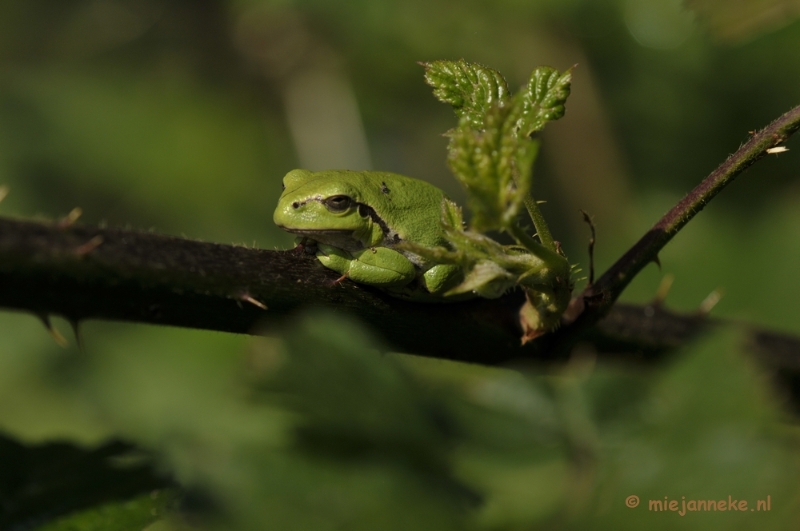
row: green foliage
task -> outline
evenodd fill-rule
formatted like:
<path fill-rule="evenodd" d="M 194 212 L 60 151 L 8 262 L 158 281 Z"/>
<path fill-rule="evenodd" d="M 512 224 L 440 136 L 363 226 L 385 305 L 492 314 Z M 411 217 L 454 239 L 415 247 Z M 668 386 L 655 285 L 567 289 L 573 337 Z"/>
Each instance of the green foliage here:
<path fill-rule="evenodd" d="M 512 98 L 504 78 L 496 71 L 484 66 L 461 61 L 436 61 L 425 64 L 425 81 L 434 88 L 434 95 L 443 102 L 451 104 L 459 118 L 459 125 L 449 132 L 450 140 L 448 162 L 453 173 L 469 193 L 468 198 L 473 215 L 471 226 L 474 231 L 504 230 L 514 234 L 518 215 L 531 189 L 532 169 L 538 150 L 538 142 L 531 138 L 532 134 L 542 129 L 546 122 L 560 118 L 564 113 L 564 104 L 569 94 L 571 75 L 569 71 L 561 74 L 549 67 L 540 67 L 533 71 L 529 83 Z"/>
<path fill-rule="evenodd" d="M 73 376 L 59 388 L 76 402 L 65 420 L 89 410 L 108 428 L 156 454 L 160 469 L 175 476 L 187 499 L 175 506 L 170 496 L 145 494 L 133 501 L 108 504 L 49 521 L 41 530 L 140 529 L 156 530 L 343 529 L 609 529 L 674 528 L 678 519 L 684 529 L 737 528 L 788 529 L 800 514 L 796 479 L 800 466 L 795 454 L 800 435 L 784 420 L 762 374 L 741 354 L 739 334 L 724 330 L 681 352 L 677 361 L 661 374 L 602 365 L 580 356 L 555 373 L 495 369 L 389 353 L 359 325 L 332 313 L 310 313 L 283 327 L 278 334 L 255 340 L 246 354 L 197 352 L 192 356 L 165 350 L 136 354 L 124 348 L 93 352 L 67 370 Z M 648 499 L 726 499 L 729 495 L 752 505 L 770 495 L 771 512 L 698 512 L 685 515 L 648 511 Z M 39 518 L 52 519 L 51 506 L 37 507 Z M 624 505 L 631 494 L 642 500 L 636 509 Z M 33 373 L 50 369 L 37 363 Z M 14 364 L 32 363 L 20 357 Z"/>
<path fill-rule="evenodd" d="M 539 67 L 533 72 L 527 85 L 521 95 L 522 116 L 519 125 L 521 135 L 528 136 L 542 129 L 547 122 L 561 118 L 565 112 L 565 102 L 570 93 L 571 83 L 571 70 L 561 73 L 550 67 Z"/>
<path fill-rule="evenodd" d="M 547 122 L 562 117 L 570 88 L 571 72 L 560 73 L 548 66 L 535 69 L 527 85 L 512 97 L 503 78 L 496 70 L 461 60 L 455 62 L 439 61 L 423 64 L 426 70 L 425 79 L 440 100 L 453 106 L 459 118 L 458 126 L 447 133 L 450 138 L 448 160 L 452 172 L 465 188 L 473 215 L 470 230 L 464 230 L 460 219 L 452 220 L 451 208 L 444 208 L 443 222 L 450 249 L 426 249 L 414 244 L 403 246 L 434 261 L 459 264 L 465 272 L 465 280 L 448 294 L 475 292 L 487 298 L 499 297 L 511 288 L 521 287 L 526 291 L 527 301 L 520 313 L 524 342 L 555 328 L 568 304 L 572 288 L 569 263 L 557 247 L 531 193 L 533 165 L 539 150 L 539 142 L 530 136 L 541 130 Z M 530 237 L 517 222 L 523 205 L 527 208 L 539 236 L 539 242 Z M 492 230 L 506 231 L 517 241 L 517 246 L 503 246 L 480 233 Z"/>
<path fill-rule="evenodd" d="M 474 215 L 471 223 L 472 229 L 481 232 L 492 230 L 508 230 L 515 223 L 531 186 L 532 166 L 537 151 L 535 142 L 527 138 L 517 138 L 517 123 L 521 116 L 520 105 L 495 105 L 485 116 L 484 128 L 477 130 L 462 125 L 450 133 L 451 140 L 448 161 L 450 168 L 468 191 L 468 202 Z"/>
<path fill-rule="evenodd" d="M 670 32 L 664 17 L 631 18 L 632 10 L 649 15 L 655 4 L 595 1 L 463 3 L 454 10 L 452 2 L 285 2 L 268 6 L 257 0 L 186 5 L 160 1 L 138 3 L 33 1 L 4 3 L 0 20 L 4 76 L 0 90 L 0 178 L 12 191 L 2 204 L 3 214 L 60 216 L 79 204 L 88 223 L 105 220 L 217 240 L 279 245 L 279 236 L 262 214 L 280 192 L 279 177 L 298 164 L 287 135 L 280 90 L 285 58 L 319 59 L 319 48 L 348 66 L 376 166 L 447 183 L 438 148 L 430 142 L 441 129 L 441 117 L 427 109 L 412 62 L 422 57 L 469 56 L 513 74 L 541 60 L 563 67 L 577 61 L 586 114 L 563 123 L 569 142 L 547 143 L 548 160 L 590 160 L 591 170 L 542 168 L 561 191 L 560 242 L 576 256 L 585 249 L 585 227 L 570 223 L 579 207 L 598 215 L 598 263 L 608 263 L 742 139 L 742 132 L 767 121 L 796 101 L 800 70 L 795 58 L 800 28 L 784 13 L 774 18 L 761 16 L 770 1 L 733 4 L 717 0 L 690 4 L 712 6 L 727 28 L 787 25 L 769 34 L 749 30 L 735 47 L 717 46 L 696 24 L 669 48 L 655 49 L 640 38 L 641 32 Z M 797 434 L 793 422 L 783 418 L 764 378 L 729 335 L 686 349 L 677 360 L 649 371 L 577 362 L 550 376 L 414 358 L 398 358 L 403 381 L 458 420 L 463 434 L 433 440 L 452 462 L 450 478 L 483 497 L 465 528 L 540 529 L 793 529 L 797 520 Z M 279 442 L 286 424 L 265 411 L 266 383 L 249 383 L 284 340 L 256 346 L 250 356 L 230 336 L 147 327 L 87 327 L 87 355 L 57 349 L 34 318 L 4 314 L 0 316 L 0 430 L 32 448 L 35 441 L 66 440 L 80 447 L 120 435 L 160 454 L 163 469 L 179 476 L 182 487 L 209 489 L 217 508 L 191 520 L 195 527 L 278 529 L 288 522 L 308 523 L 320 502 L 340 509 L 312 523 L 348 528 L 380 520 L 388 499 L 406 500 L 395 526 L 428 517 L 446 530 L 456 501 L 417 488 L 404 467 L 361 466 L 338 449 L 325 459 L 297 458 Z M 768 160 L 734 188 L 719 208 L 705 213 L 661 257 L 665 270 L 677 273 L 669 303 L 692 310 L 705 292 L 724 285 L 728 294 L 715 312 L 797 331 L 796 264 L 800 256 L 796 194 L 786 193 L 797 168 Z M 730 494 L 753 500 L 772 494 L 771 513 L 648 513 L 646 499 L 725 498 Z M 654 267 L 630 292 L 639 300 L 650 300 L 660 275 Z M 184 530 L 185 522 L 178 513 L 148 527 L 148 531 Z M 251 20 L 279 22 L 252 36 L 241 30 Z M 53 504 L 37 506 L 38 523 L 56 517 Z M 301 344 L 300 329 L 287 327 L 278 334 Z M 403 410 L 399 416 L 424 423 L 414 433 L 429 433 L 429 424 Z M 333 337 L 340 329 L 322 325 L 314 334 Z M 643 500 L 635 510 L 623 505 L 631 493 Z M 3 512 L 10 508 L 6 482 L 0 490 Z M 318 66 L 307 60 L 287 65 L 300 71 Z M 328 390 L 340 380 L 315 373 Z M 617 188 L 640 195 L 613 200 Z M 262 65 L 249 62 L 248 51 L 266 60 Z M 41 461 L 41 466 L 62 470 L 60 462 Z M 241 131 L 264 131 L 255 142 Z M 308 403 L 288 389 L 281 396 Z M 367 437 L 373 449 L 386 437 Z M 613 121 L 597 128 L 597 114 Z M 622 160 L 622 167 L 607 167 L 607 160 Z M 386 456 L 409 455 L 393 447 Z M 347 408 L 370 405 L 353 399 Z"/>
<path fill-rule="evenodd" d="M 474 231 L 464 230 L 459 208 L 452 204 L 452 208 L 443 208 L 442 221 L 451 249 L 442 247 L 430 248 L 407 242 L 403 242 L 400 247 L 414 252 L 436 262 L 460 265 L 466 273 L 464 281 L 450 290 L 447 295 L 455 295 L 474 291 L 486 298 L 496 298 L 516 287 L 536 289 L 546 289 L 551 285 L 554 267 L 550 264 L 555 264 L 556 270 L 561 272 L 565 279 L 569 279 L 569 270 L 561 256 L 556 256 L 549 263 L 521 246 L 503 245 L 488 236 Z M 556 269 L 563 264 L 563 269 Z"/>
<path fill-rule="evenodd" d="M 493 107 L 506 104 L 511 96 L 506 81 L 499 72 L 481 65 L 467 62 L 462 59 L 458 61 L 436 61 L 429 63 L 422 63 L 426 70 L 425 75 L 426 82 L 434 88 L 434 94 L 440 101 L 452 105 L 458 116 L 470 127 L 477 130 L 483 129 L 485 125 L 486 115 Z"/>
<path fill-rule="evenodd" d="M 163 517 L 166 512 L 174 502 L 175 498 L 174 494 L 164 491 L 153 491 L 153 492 L 131 500 L 106 504 L 71 515 L 37 528 L 37 531 L 139 531 Z"/>

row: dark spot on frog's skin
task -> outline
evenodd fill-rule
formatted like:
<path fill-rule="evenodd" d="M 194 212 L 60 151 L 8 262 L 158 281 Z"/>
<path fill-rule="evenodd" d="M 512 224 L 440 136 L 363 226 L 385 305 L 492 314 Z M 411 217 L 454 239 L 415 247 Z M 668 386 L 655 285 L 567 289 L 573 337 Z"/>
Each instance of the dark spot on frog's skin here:
<path fill-rule="evenodd" d="M 375 254 L 377 253 L 377 250 L 373 247 L 371 248 L 370 249 L 373 254 Z"/>
<path fill-rule="evenodd" d="M 396 243 L 402 240 L 399 235 L 391 230 L 383 219 L 376 213 L 374 209 L 367 205 L 362 203 L 358 203 L 358 212 L 363 217 L 370 217 L 374 223 L 376 223 L 381 229 L 385 239 L 386 240 Z"/>
<path fill-rule="evenodd" d="M 390 190 L 385 183 L 386 182 L 382 182 L 381 185 L 381 189 L 382 193 L 387 194 L 391 193 L 390 192 Z"/>
<path fill-rule="evenodd" d="M 295 209 L 299 208 L 300 204 L 297 202 L 293 202 L 292 205 L 293 208 Z"/>

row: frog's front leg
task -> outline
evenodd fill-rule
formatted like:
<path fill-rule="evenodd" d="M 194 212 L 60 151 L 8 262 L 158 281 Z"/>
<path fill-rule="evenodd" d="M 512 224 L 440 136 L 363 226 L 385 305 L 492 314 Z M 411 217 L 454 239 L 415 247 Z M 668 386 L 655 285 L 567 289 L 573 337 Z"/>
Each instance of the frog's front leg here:
<path fill-rule="evenodd" d="M 413 263 L 400 253 L 385 247 L 375 247 L 353 252 L 349 252 L 322 244 L 318 244 L 317 258 L 326 267 L 342 274 L 356 282 L 381 287 L 399 287 L 410 283 L 416 276 L 417 272 Z"/>

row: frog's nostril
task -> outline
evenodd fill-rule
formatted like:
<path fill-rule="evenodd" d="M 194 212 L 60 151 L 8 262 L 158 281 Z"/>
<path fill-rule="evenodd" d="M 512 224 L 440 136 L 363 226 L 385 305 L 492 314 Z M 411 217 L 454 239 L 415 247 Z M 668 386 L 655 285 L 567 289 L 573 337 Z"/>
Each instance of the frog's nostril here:
<path fill-rule="evenodd" d="M 293 202 L 292 205 L 293 208 L 296 209 L 300 207 L 298 206 L 300 206 L 298 202 Z"/>

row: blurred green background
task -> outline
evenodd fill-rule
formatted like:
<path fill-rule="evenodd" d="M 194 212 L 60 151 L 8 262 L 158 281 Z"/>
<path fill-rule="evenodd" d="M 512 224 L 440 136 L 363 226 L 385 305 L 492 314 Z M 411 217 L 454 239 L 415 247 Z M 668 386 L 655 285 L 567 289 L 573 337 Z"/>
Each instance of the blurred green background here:
<path fill-rule="evenodd" d="M 542 155 L 536 166 L 535 193 L 572 262 L 586 264 L 587 230 L 578 209 L 592 213 L 597 227 L 596 264 L 600 273 L 669 208 L 755 131 L 800 102 L 800 4 L 795 0 L 693 0 L 506 0 L 302 1 L 214 0 L 0 0 L 0 184 L 9 187 L 0 215 L 54 220 L 80 206 L 84 223 L 125 226 L 218 242 L 287 249 L 292 243 L 271 222 L 283 174 L 296 167 L 388 170 L 430 180 L 459 201 L 464 198 L 445 165 L 445 131 L 456 123 L 450 108 L 435 101 L 416 61 L 463 58 L 488 65 L 506 75 L 512 87 L 523 84 L 534 67 L 547 64 L 562 70 L 577 64 L 566 116 L 545 129 Z M 651 299 L 664 273 L 676 275 L 668 305 L 689 312 L 718 287 L 726 293 L 713 315 L 741 319 L 775 329 L 800 333 L 797 304 L 800 299 L 800 170 L 794 140 L 788 153 L 761 160 L 692 221 L 661 255 L 662 269 L 650 265 L 622 297 L 639 303 Z M 51 379 L 75 348 L 60 351 L 34 317 L 4 312 L 0 316 L 0 429 L 29 442 L 61 437 L 93 444 L 110 433 L 75 395 L 62 395 Z M 252 348 L 247 337 L 122 324 L 90 323 L 84 331 L 88 351 L 124 358 L 127 353 L 218 355 Z M 152 443 L 144 428 L 126 428 L 131 438 Z M 112 418 L 128 419 L 121 405 Z M 56 322 L 66 336 L 69 326 Z"/>

